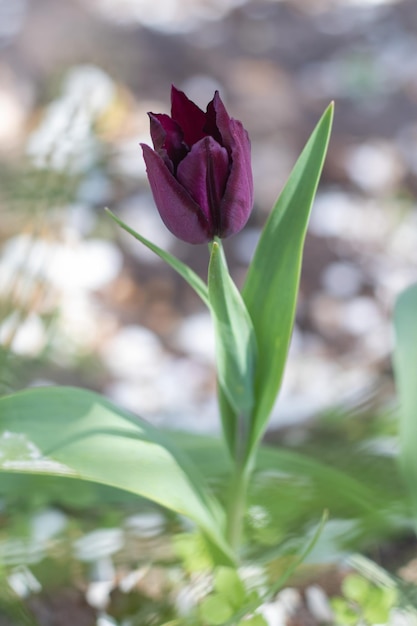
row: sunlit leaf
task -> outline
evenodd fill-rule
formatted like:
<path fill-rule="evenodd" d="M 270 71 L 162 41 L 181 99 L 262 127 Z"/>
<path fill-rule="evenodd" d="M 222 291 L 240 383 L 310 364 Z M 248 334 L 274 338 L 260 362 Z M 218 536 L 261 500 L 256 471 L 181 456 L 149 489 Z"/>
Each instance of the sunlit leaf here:
<path fill-rule="evenodd" d="M 281 384 L 294 321 L 300 274 L 304 241 L 309 217 L 327 149 L 333 116 L 333 106 L 330 105 L 317 125 L 296 164 L 266 223 L 250 266 L 242 294 L 254 326 L 258 347 L 258 361 L 256 377 L 257 406 L 252 431 L 252 446 L 256 445 L 262 435 Z"/>
<path fill-rule="evenodd" d="M 208 494 L 207 488 L 194 465 L 170 442 L 168 437 L 146 422 L 117 407 L 102 397 L 89 391 L 67 387 L 50 387 L 29 390 L 0 399 L 0 469 L 7 472 L 38 473 L 75 477 L 112 486 L 132 492 L 149 499 L 171 510 L 189 517 L 197 523 L 217 549 L 221 560 L 230 564 L 229 550 L 223 537 L 224 513 L 218 502 Z"/>
<path fill-rule="evenodd" d="M 222 412 L 223 426 L 226 438 L 233 457 L 244 457 L 247 440 L 250 430 L 250 420 L 254 406 L 254 377 L 256 357 L 256 341 L 251 320 L 241 296 L 228 271 L 221 245 L 215 241 L 212 245 L 208 276 L 209 297 L 215 331 L 218 375 L 219 384 L 233 412 Z"/>
<path fill-rule="evenodd" d="M 169 265 L 180 275 L 184 278 L 195 291 L 207 306 L 209 306 L 207 286 L 194 271 L 181 261 L 169 253 L 154 244 L 131 228 L 107 208 L 106 211 L 111 218 L 127 232 L 152 251 Z"/>

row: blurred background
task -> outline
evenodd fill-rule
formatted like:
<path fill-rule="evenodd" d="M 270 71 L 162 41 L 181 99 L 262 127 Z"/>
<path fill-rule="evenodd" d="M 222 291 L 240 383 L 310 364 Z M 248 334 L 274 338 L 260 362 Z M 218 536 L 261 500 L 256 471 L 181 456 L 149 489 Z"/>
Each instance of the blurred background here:
<path fill-rule="evenodd" d="M 71 384 L 94 389 L 158 425 L 204 433 L 218 433 L 212 329 L 208 313 L 186 284 L 155 256 L 119 228 L 103 211 L 106 206 L 140 233 L 188 263 L 204 278 L 209 254 L 204 246 L 189 246 L 178 241 L 163 227 L 150 194 L 139 143 L 150 143 L 147 111 L 170 113 L 170 84 L 175 84 L 203 109 L 218 88 L 231 116 L 241 120 L 251 136 L 256 206 L 245 230 L 225 243 L 234 279 L 241 285 L 263 224 L 296 159 L 318 119 L 331 100 L 336 102 L 334 131 L 307 238 L 295 331 L 283 389 L 272 417 L 270 438 L 294 446 L 306 441 L 306 428 L 320 416 L 336 411 L 365 415 L 395 410 L 390 355 L 392 347 L 391 312 L 397 293 L 417 278 L 417 2 L 409 0 L 155 0 L 0 0 L 0 383 L 2 394 L 34 385 Z M 394 427 L 384 421 L 374 448 L 384 455 L 392 456 Z M 349 442 L 376 435 L 362 418 L 353 427 L 338 423 Z M 333 444 L 321 434 L 327 451 Z"/>
<path fill-rule="evenodd" d="M 417 232 L 415 201 L 417 166 L 417 6 L 414 1 L 366 0 L 251 1 L 237 0 L 91 0 L 59 2 L 52 0 L 0 2 L 0 195 L 1 220 L 0 295 L 2 309 L 0 339 L 9 356 L 2 370 L 2 384 L 12 389 L 48 383 L 76 384 L 100 390 L 116 401 L 154 421 L 207 432 L 218 429 L 214 389 L 212 332 L 208 314 L 188 287 L 143 246 L 118 229 L 102 211 L 106 205 L 139 232 L 192 265 L 204 278 L 207 264 L 206 247 L 181 245 L 162 225 L 149 192 L 139 142 L 150 142 L 146 111 L 169 112 L 172 82 L 204 108 L 218 88 L 233 117 L 242 120 L 251 137 L 256 196 L 255 209 L 246 230 L 226 243 L 236 282 L 241 283 L 261 228 L 293 164 L 323 110 L 332 99 L 336 102 L 335 127 L 307 241 L 297 322 L 284 388 L 272 424 L 290 423 L 384 385 L 390 366 L 391 333 L 389 319 L 395 295 L 416 276 Z"/>

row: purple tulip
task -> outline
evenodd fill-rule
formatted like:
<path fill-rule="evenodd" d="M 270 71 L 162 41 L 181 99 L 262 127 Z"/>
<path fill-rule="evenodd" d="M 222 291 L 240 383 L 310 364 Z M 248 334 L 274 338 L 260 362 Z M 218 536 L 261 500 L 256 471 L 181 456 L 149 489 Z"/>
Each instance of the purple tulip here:
<path fill-rule="evenodd" d="M 157 208 L 165 225 L 177 237 L 189 243 L 195 244 L 211 241 L 216 236 L 224 238 L 241 231 L 248 219 L 253 205 L 253 184 L 250 157 L 250 143 L 247 132 L 239 121 L 230 118 L 217 91 L 204 112 L 173 85 L 171 93 L 171 115 L 149 113 L 151 134 L 154 150 L 141 143 L 150 185 Z"/>

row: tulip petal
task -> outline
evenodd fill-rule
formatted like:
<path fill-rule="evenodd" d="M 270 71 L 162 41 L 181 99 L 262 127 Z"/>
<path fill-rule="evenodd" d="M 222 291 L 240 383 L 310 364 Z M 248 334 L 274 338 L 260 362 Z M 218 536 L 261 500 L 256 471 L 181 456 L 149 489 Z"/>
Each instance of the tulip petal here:
<path fill-rule="evenodd" d="M 146 165 L 148 178 L 156 206 L 165 225 L 175 236 L 189 243 L 194 244 L 208 242 L 213 238 L 211 234 L 208 221 L 198 205 L 184 188 L 175 178 L 167 167 L 161 156 L 145 144 L 141 144 Z"/>
<path fill-rule="evenodd" d="M 166 114 L 160 114 L 148 113 L 150 120 L 150 131 L 155 151 L 157 151 L 171 169 L 172 165 L 175 169 L 180 160 L 184 157 L 187 152 L 187 148 L 184 143 L 183 138 L 183 133 L 179 125 Z M 168 155 L 169 162 L 166 157 Z"/>
<path fill-rule="evenodd" d="M 216 91 L 214 96 L 207 106 L 206 119 L 205 124 L 203 129 L 207 134 L 211 136 L 221 145 L 223 145 L 223 140 L 220 132 L 217 126 L 217 121 L 216 119 L 217 115 L 214 103 L 215 103 L 215 100 L 220 99 L 219 93 L 220 92 Z"/>
<path fill-rule="evenodd" d="M 205 136 L 206 132 L 203 130 L 206 122 L 206 114 L 181 91 L 172 86 L 171 93 L 171 114 L 172 118 L 180 127 L 184 134 L 184 140 L 189 148 Z"/>
<path fill-rule="evenodd" d="M 222 220 L 220 228 L 220 237 L 226 237 L 240 231 L 246 223 L 250 215 L 253 205 L 253 182 L 250 153 L 250 142 L 247 132 L 239 121 L 230 118 L 217 91 L 212 102 L 216 113 L 216 123 L 222 138 L 222 142 L 229 153 L 231 161 L 231 168 L 220 211 Z"/>
<path fill-rule="evenodd" d="M 187 189 L 206 217 L 211 227 L 212 237 L 220 234 L 221 220 L 220 213 L 223 195 L 225 190 L 229 173 L 229 157 L 226 149 L 221 146 L 211 137 L 205 137 L 193 146 L 191 150 L 178 166 L 177 175 L 178 181 Z"/>

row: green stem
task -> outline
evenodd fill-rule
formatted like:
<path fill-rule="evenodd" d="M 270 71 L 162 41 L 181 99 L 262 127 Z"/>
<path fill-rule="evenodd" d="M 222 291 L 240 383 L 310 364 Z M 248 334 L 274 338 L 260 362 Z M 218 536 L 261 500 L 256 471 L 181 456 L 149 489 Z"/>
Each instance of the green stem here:
<path fill-rule="evenodd" d="M 248 486 L 253 467 L 254 455 L 248 455 L 248 418 L 243 414 L 236 418 L 235 443 L 234 469 L 230 479 L 229 492 L 229 504 L 227 512 L 227 539 L 234 553 L 237 554 L 242 542 L 243 527 L 246 510 Z"/>
<path fill-rule="evenodd" d="M 236 554 L 241 544 L 244 518 L 246 507 L 247 491 L 249 479 L 249 468 L 236 463 L 234 472 L 231 478 L 229 496 L 229 505 L 227 513 L 227 539 L 233 551 L 234 551 Z"/>

